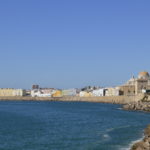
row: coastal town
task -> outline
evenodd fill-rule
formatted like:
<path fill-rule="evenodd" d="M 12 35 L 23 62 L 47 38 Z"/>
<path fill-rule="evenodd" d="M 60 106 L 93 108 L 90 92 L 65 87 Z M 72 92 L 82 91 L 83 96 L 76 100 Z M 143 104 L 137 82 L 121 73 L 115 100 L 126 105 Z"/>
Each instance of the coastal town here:
<path fill-rule="evenodd" d="M 150 76 L 148 72 L 144 71 L 138 74 L 137 78 L 134 77 L 134 76 L 130 79 L 124 84 L 119 86 L 113 87 L 103 87 L 89 86 L 79 89 L 76 88 L 72 89 L 64 89 L 46 88 L 42 88 L 38 85 L 33 85 L 31 89 L 29 90 L 21 89 L 5 88 L 1 88 L 0 91 L 0 97 L 48 97 L 52 98 L 69 97 L 86 97 L 84 98 L 93 97 L 106 97 L 129 96 L 134 96 L 144 93 L 142 94 L 149 92 L 150 88 Z"/>
<path fill-rule="evenodd" d="M 73 1 L 67 0 L 0 0 L 0 11 L 1 29 L 0 36 L 1 40 L 0 49 L 1 78 L 0 83 L 0 150 L 150 150 L 150 64 L 149 60 L 150 50 L 150 18 L 150 0 L 141 1 L 135 0 L 127 0 L 123 1 L 119 0 L 95 0 L 97 1 L 77 0 Z"/>
<path fill-rule="evenodd" d="M 42 88 L 38 85 L 32 85 L 32 88 L 29 90 L 21 89 L 5 88 L 1 88 L 0 91 L 0 100 L 45 100 L 72 101 L 86 101 L 95 102 L 110 103 L 123 104 L 123 109 L 125 110 L 129 110 L 133 111 L 134 110 L 150 112 L 150 95 L 149 97 L 150 89 L 150 76 L 148 72 L 146 71 L 142 71 L 144 72 L 140 72 L 136 78 L 134 76 L 129 79 L 125 84 L 119 86 L 113 87 L 104 87 L 104 88 L 93 86 L 89 86 L 79 89 L 73 88 L 75 89 L 64 89 L 46 88 Z M 150 125 L 145 129 L 144 133 L 144 137 L 141 141 L 136 142 L 131 146 L 130 150 L 144 150 L 142 149 L 149 150 L 150 148 Z"/>

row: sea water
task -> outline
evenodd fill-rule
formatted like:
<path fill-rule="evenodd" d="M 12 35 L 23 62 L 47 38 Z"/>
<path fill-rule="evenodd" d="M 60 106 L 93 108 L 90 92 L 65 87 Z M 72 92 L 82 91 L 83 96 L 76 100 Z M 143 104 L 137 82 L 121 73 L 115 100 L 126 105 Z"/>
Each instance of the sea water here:
<path fill-rule="evenodd" d="M 119 105 L 85 102 L 57 102 L 17 101 L 0 101 L 0 150 L 123 150 L 128 149 L 132 142 L 137 140 L 143 136 L 143 131 L 146 126 L 150 123 L 150 113 L 139 112 L 125 111 L 118 108 L 122 107 Z"/>

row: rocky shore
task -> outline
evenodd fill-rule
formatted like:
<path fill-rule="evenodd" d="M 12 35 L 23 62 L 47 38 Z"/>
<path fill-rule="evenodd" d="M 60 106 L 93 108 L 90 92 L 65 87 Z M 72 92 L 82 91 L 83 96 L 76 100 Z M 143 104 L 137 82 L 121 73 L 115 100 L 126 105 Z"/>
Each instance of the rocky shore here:
<path fill-rule="evenodd" d="M 145 97 L 139 101 L 138 102 L 134 102 L 128 103 L 124 105 L 123 104 L 123 109 L 125 110 L 140 111 L 150 112 L 150 103 L 149 96 L 146 96 L 146 100 Z M 144 131 L 144 136 L 143 140 L 140 141 L 136 143 L 132 146 L 130 150 L 150 150 L 150 124 Z"/>
<path fill-rule="evenodd" d="M 144 102 L 140 101 L 138 102 L 134 102 L 123 105 L 123 109 L 126 110 L 134 110 L 143 111 L 150 112 L 150 102 Z"/>
<path fill-rule="evenodd" d="M 150 150 L 150 125 L 145 129 L 144 134 L 144 139 L 143 140 L 136 143 L 132 146 L 130 150 Z"/>

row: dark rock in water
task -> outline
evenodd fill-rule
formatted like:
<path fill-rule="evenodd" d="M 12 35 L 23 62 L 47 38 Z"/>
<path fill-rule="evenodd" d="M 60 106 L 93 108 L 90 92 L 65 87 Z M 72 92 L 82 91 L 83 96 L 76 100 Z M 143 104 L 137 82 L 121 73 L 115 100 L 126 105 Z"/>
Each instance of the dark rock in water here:
<path fill-rule="evenodd" d="M 145 129 L 144 134 L 145 136 L 143 140 L 134 144 L 131 148 L 131 150 L 150 150 L 150 125 Z"/>

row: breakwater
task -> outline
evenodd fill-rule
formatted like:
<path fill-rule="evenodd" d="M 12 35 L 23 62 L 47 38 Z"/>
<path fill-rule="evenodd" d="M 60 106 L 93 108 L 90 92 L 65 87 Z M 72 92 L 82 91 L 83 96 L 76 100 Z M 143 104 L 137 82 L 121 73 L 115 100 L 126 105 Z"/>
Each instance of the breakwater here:
<path fill-rule="evenodd" d="M 57 97 L 32 97 L 28 96 L 20 97 L 0 97 L 0 100 L 27 100 L 31 101 L 29 100 L 38 101 L 77 101 L 94 102 L 107 103 L 120 104 L 124 104 L 133 102 L 137 102 L 141 100 L 144 96 L 143 94 L 138 94 L 140 95 L 132 96 L 110 96 L 94 97 L 83 97 L 73 96 Z"/>

